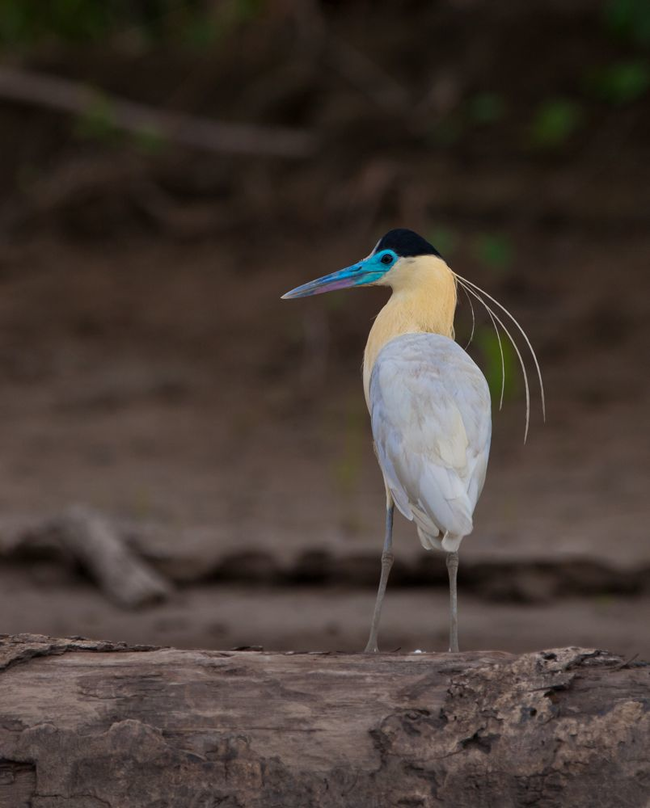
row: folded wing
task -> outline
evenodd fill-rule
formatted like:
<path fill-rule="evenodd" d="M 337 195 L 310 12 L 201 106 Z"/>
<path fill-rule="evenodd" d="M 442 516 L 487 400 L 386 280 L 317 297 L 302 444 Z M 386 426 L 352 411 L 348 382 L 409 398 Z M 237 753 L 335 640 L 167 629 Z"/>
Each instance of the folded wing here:
<path fill-rule="evenodd" d="M 370 404 L 372 427 L 378 458 L 386 483 L 398 508 L 405 517 L 415 521 L 424 547 L 441 546 L 438 536 L 443 533 L 443 549 L 454 549 L 472 529 L 473 512 L 485 481 L 491 434 L 491 409 L 488 385 L 481 371 L 465 351 L 452 340 L 437 334 L 407 334 L 389 341 L 382 349 L 373 368 L 370 385 Z"/>

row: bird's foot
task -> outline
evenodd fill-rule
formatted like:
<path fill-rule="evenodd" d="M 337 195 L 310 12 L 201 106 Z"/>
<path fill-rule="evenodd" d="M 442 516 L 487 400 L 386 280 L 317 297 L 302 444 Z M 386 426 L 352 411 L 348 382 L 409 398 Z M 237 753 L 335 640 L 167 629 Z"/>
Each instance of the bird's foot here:
<path fill-rule="evenodd" d="M 373 644 L 369 642 L 365 648 L 363 653 L 378 653 L 379 651 L 377 644 Z"/>

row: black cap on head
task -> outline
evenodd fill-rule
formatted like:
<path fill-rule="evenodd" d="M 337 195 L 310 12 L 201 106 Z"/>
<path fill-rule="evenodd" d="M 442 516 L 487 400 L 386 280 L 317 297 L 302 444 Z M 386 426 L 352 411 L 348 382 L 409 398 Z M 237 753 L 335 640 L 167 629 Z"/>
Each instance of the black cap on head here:
<path fill-rule="evenodd" d="M 438 251 L 428 242 L 423 238 L 413 231 L 404 228 L 392 229 L 382 237 L 376 246 L 375 251 L 379 251 L 385 249 L 389 249 L 395 252 L 399 257 L 410 257 L 422 255 L 434 255 L 438 257 L 442 257 Z"/>

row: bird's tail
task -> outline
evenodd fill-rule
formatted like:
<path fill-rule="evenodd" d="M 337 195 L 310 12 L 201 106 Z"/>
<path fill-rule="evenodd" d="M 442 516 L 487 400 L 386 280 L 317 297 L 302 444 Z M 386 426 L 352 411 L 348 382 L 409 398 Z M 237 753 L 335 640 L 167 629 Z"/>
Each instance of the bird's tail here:
<path fill-rule="evenodd" d="M 427 550 L 443 550 L 443 546 L 439 537 L 432 535 L 419 526 L 417 528 L 418 536 L 423 547 Z"/>
<path fill-rule="evenodd" d="M 456 552 L 461 544 L 463 537 L 462 535 L 453 535 L 447 532 L 442 539 L 442 548 L 447 552 Z"/>
<path fill-rule="evenodd" d="M 462 535 L 453 535 L 447 532 L 441 539 L 428 533 L 419 526 L 417 529 L 419 539 L 424 549 L 429 550 L 435 549 L 447 552 L 456 552 L 461 544 L 463 537 Z"/>

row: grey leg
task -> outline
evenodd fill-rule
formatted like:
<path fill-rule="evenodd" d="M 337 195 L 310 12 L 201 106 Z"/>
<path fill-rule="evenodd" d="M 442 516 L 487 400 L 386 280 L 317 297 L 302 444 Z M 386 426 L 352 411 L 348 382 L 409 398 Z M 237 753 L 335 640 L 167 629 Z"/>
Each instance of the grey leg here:
<path fill-rule="evenodd" d="M 369 639 L 364 652 L 378 652 L 377 637 L 383 602 L 389 575 L 393 563 L 392 544 L 392 534 L 394 510 L 394 505 L 391 498 L 387 502 L 384 546 L 381 558 L 381 575 L 372 621 Z"/>
<path fill-rule="evenodd" d="M 449 578 L 450 604 L 450 643 L 449 652 L 459 652 L 458 639 L 457 602 L 457 574 L 459 563 L 459 557 L 457 552 L 451 552 L 447 554 L 446 562 Z"/>

